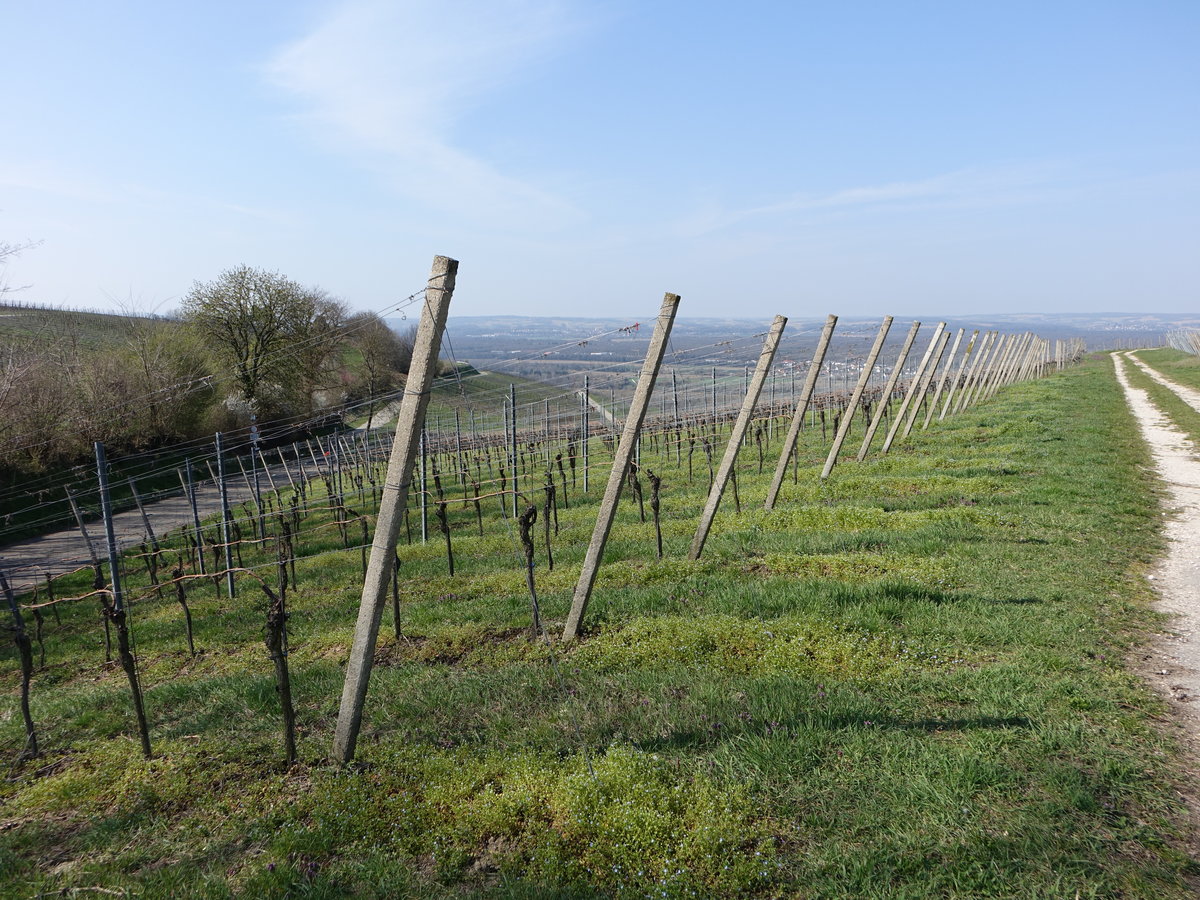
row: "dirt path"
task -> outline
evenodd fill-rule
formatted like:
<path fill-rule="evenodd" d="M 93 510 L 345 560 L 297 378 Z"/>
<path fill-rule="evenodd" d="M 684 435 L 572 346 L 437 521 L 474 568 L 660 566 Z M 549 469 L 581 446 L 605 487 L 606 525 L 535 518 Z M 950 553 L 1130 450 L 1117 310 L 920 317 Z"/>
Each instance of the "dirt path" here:
<path fill-rule="evenodd" d="M 1138 360 L 1122 358 L 1130 354 L 1113 354 L 1115 372 L 1150 450 L 1166 492 L 1164 500 L 1165 533 L 1169 542 L 1167 553 L 1152 576 L 1160 597 L 1160 609 L 1173 615 L 1172 629 L 1144 651 L 1144 666 L 1151 681 L 1170 702 L 1179 723 L 1191 741 L 1193 750 L 1200 753 L 1200 457 L 1195 446 L 1150 399 L 1146 391 L 1131 386 L 1125 368 Z"/>
<path fill-rule="evenodd" d="M 1138 358 L 1134 352 L 1123 354 L 1149 377 L 1173 392 L 1182 400 L 1198 412 L 1200 412 L 1200 392 L 1170 380 Z"/>
<path fill-rule="evenodd" d="M 31 589 L 35 583 L 43 585 L 46 572 L 54 576 L 89 565 L 91 560 L 87 544 L 76 527 L 0 547 L 0 561 L 13 588 L 19 592 Z M 156 534 L 161 537 L 171 530 L 193 523 L 191 507 L 180 488 L 176 496 L 145 503 L 148 518 Z M 119 546 L 126 549 L 147 539 L 146 529 L 137 508 L 113 515 L 115 537 Z M 201 519 L 220 511 L 220 492 L 215 483 L 210 479 L 196 484 L 197 506 Z M 99 519 L 85 523 L 96 552 L 102 559 L 106 559 L 106 547 L 103 526 Z M 252 492 L 240 478 L 230 478 L 228 484 L 231 507 L 252 496 Z M 278 481 L 286 481 L 286 474 L 281 466 L 272 468 L 271 475 Z M 269 486 L 264 475 L 263 493 L 267 492 Z"/>

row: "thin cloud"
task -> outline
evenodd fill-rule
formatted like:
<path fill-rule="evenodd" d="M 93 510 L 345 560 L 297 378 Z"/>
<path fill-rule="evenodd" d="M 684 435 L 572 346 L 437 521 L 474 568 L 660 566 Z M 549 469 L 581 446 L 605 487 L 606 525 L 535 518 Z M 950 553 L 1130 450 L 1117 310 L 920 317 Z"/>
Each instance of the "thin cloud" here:
<path fill-rule="evenodd" d="M 581 27 L 564 3 L 553 0 L 491 0 L 488 4 L 458 0 L 420 0 L 400 4 L 370 0 L 354 0 L 343 4 L 308 35 L 282 49 L 263 67 L 267 80 L 301 101 L 302 119 L 319 139 L 379 172 L 394 189 L 436 210 L 485 219 L 505 220 L 514 215 L 560 221 L 574 216 L 569 204 L 535 184 L 497 170 L 493 165 L 455 144 L 454 128 L 463 115 L 489 95 L 561 49 L 563 42 Z"/>
<path fill-rule="evenodd" d="M 1051 165 L 1031 165 L 996 169 L 968 168 L 914 181 L 859 186 L 822 194 L 806 192 L 794 193 L 776 202 L 735 209 L 709 208 L 679 224 L 679 230 L 693 236 L 719 231 L 752 220 L 828 212 L 865 213 L 877 211 L 940 208 L 984 208 L 1042 201 L 1068 188 L 1078 188 L 1079 178 Z"/>

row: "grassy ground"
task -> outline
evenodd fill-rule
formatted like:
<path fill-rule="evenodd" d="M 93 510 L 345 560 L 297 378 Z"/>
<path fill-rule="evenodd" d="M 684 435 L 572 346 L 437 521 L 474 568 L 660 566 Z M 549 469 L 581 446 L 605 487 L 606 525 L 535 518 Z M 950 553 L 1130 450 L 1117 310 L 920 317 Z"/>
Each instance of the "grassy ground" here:
<path fill-rule="evenodd" d="M 1153 724 L 1161 706 L 1123 663 L 1151 616 L 1143 571 L 1160 549 L 1155 496 L 1139 441 L 1105 358 L 1042 381 L 1008 389 L 990 403 L 915 435 L 886 458 L 845 459 L 824 485 L 814 475 L 825 453 L 818 433 L 805 436 L 798 484 L 787 483 L 774 513 L 760 511 L 767 484 L 750 444 L 739 466 L 740 517 L 728 492 L 701 562 L 684 560 L 707 484 L 703 453 L 696 453 L 693 479 L 648 443 L 642 463 L 663 475 L 665 560 L 655 559 L 652 533 L 626 495 L 580 642 L 567 647 L 531 641 L 519 543 L 496 498 L 483 500 L 485 537 L 477 537 L 474 508 L 450 505 L 457 574 L 450 578 L 441 537 L 401 547 L 402 637 L 386 617 L 355 767 L 325 764 L 357 608 L 360 559 L 315 512 L 305 523 L 298 586 L 290 596 L 290 657 L 303 763 L 284 771 L 272 670 L 262 642 L 263 597 L 246 577 L 232 602 L 204 581 L 190 595 L 200 654 L 187 656 L 177 605 L 147 599 L 134 607 L 133 622 L 156 756 L 139 758 L 124 675 L 104 659 L 93 599 L 46 619 L 46 661 L 32 688 L 45 757 L 12 767 L 0 790 L 0 892 L 17 896 L 67 889 L 126 890 L 136 896 L 841 897 L 1193 897 L 1200 869 L 1182 847 L 1172 747 Z M 569 486 L 549 572 L 539 522 L 537 586 L 551 628 L 561 627 L 605 476 L 596 441 L 591 495 Z M 11 760 L 23 744 L 13 653 L 5 651 L 0 747 Z"/>
<path fill-rule="evenodd" d="M 1147 364 L 1161 372 L 1164 376 L 1181 384 L 1200 390 L 1200 357 L 1169 348 L 1139 351 L 1138 356 Z"/>
<path fill-rule="evenodd" d="M 1167 414 L 1174 424 L 1188 435 L 1195 444 L 1200 447 L 1200 413 L 1184 401 L 1172 390 L 1162 385 L 1133 365 L 1126 365 L 1126 371 L 1131 383 L 1136 387 L 1147 391 L 1151 399 L 1157 407 Z M 1178 383 L 1187 383 L 1171 375 L 1167 375 L 1163 369 L 1158 369 L 1165 377 L 1172 378 Z M 1200 376 L 1199 368 L 1196 375 Z"/>

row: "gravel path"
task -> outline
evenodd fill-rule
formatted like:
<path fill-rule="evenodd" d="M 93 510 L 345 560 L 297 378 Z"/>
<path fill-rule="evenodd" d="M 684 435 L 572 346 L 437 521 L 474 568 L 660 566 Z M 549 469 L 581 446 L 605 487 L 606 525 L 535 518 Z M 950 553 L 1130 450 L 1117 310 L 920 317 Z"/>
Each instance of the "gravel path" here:
<path fill-rule="evenodd" d="M 1173 629 L 1144 652 L 1143 664 L 1153 684 L 1168 698 L 1195 749 L 1200 750 L 1200 650 L 1200 457 L 1195 446 L 1151 400 L 1147 392 L 1130 385 L 1125 368 L 1131 363 L 1149 369 L 1129 354 L 1112 354 L 1117 377 L 1151 451 L 1155 466 L 1165 488 L 1164 511 L 1168 551 L 1152 577 L 1160 597 L 1159 607 L 1173 616 Z M 1181 391 L 1187 391 L 1150 369 L 1148 374 L 1187 399 Z"/>
<path fill-rule="evenodd" d="M 1127 358 L 1141 369 L 1149 377 L 1173 392 L 1194 409 L 1200 413 L 1200 392 L 1170 380 L 1138 358 L 1134 352 L 1124 354 Z"/>
<path fill-rule="evenodd" d="M 54 576 L 89 565 L 91 560 L 87 545 L 77 527 L 14 543 L 0 548 L 0 562 L 12 587 L 19 592 L 32 589 L 34 584 L 44 584 L 44 575 L 48 573 Z M 193 523 L 191 508 L 181 488 L 176 496 L 145 503 L 147 516 L 156 534 L 160 536 L 173 529 Z M 119 547 L 126 548 L 136 546 L 147 539 L 146 529 L 137 508 L 113 515 L 115 537 Z M 197 506 L 201 519 L 220 511 L 220 490 L 211 479 L 196 483 Z M 85 523 L 96 552 L 102 560 L 106 560 L 106 546 L 103 525 L 99 519 Z M 227 480 L 231 507 L 250 497 L 253 493 L 242 480 L 240 474 Z M 281 467 L 272 467 L 272 477 L 286 484 L 287 475 Z M 262 488 L 263 494 L 268 491 L 269 485 L 264 474 Z"/>

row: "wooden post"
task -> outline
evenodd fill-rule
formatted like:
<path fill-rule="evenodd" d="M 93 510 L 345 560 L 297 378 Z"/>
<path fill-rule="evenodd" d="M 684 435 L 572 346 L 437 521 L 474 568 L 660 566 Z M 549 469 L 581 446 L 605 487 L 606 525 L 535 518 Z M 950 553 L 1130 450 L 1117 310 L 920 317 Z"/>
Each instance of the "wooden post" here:
<path fill-rule="evenodd" d="M 937 344 L 945 327 L 945 322 L 938 324 L 903 400 L 893 419 L 892 423 L 881 449 L 881 453 L 887 454 L 900 428 L 903 424 L 908 409 L 916 392 L 918 384 L 922 383 L 928 365 Z"/>
<path fill-rule="evenodd" d="M 614 519 L 620 495 L 632 457 L 637 435 L 644 419 L 680 301 L 679 295 L 666 293 L 660 311 L 624 426 L 622 439 L 615 449 L 613 464 L 600 506 L 597 519 L 574 593 L 572 604 L 563 633 L 563 641 L 571 641 L 577 637 L 602 560 L 604 550 Z"/>
<path fill-rule="evenodd" d="M 437 357 L 454 287 L 458 262 L 439 255 L 434 260 L 415 343 L 409 378 L 403 393 L 366 576 L 336 725 L 332 755 L 335 761 L 346 763 L 354 756 L 382 613 L 396 557 L 394 549 L 401 525 L 431 385 L 437 366 Z"/>
<path fill-rule="evenodd" d="M 836 463 L 838 454 L 851 427 L 856 410 L 866 387 L 893 320 L 892 316 L 885 316 L 874 343 L 869 352 L 855 388 L 844 412 L 836 435 L 820 477 L 823 481 L 828 477 Z"/>
<path fill-rule="evenodd" d="M 755 371 L 751 380 L 710 491 L 688 554 L 690 560 L 699 560 L 718 508 L 724 490 L 735 467 L 740 448 L 748 428 L 787 321 L 785 316 L 777 315 L 766 337 Z"/>
<path fill-rule="evenodd" d="M 836 315 L 829 314 L 827 318 L 817 345 L 808 374 L 795 408 L 787 435 L 784 441 L 774 475 L 767 494 L 764 509 L 771 510 L 776 502 L 789 461 L 795 449 L 800 429 L 803 423 L 829 343 L 838 319 Z"/>
<path fill-rule="evenodd" d="M 891 395 L 899 379 L 908 355 L 921 325 L 920 321 L 914 321 L 911 326 L 884 387 L 856 458 L 860 462 L 865 460 L 876 432 L 890 404 Z"/>

